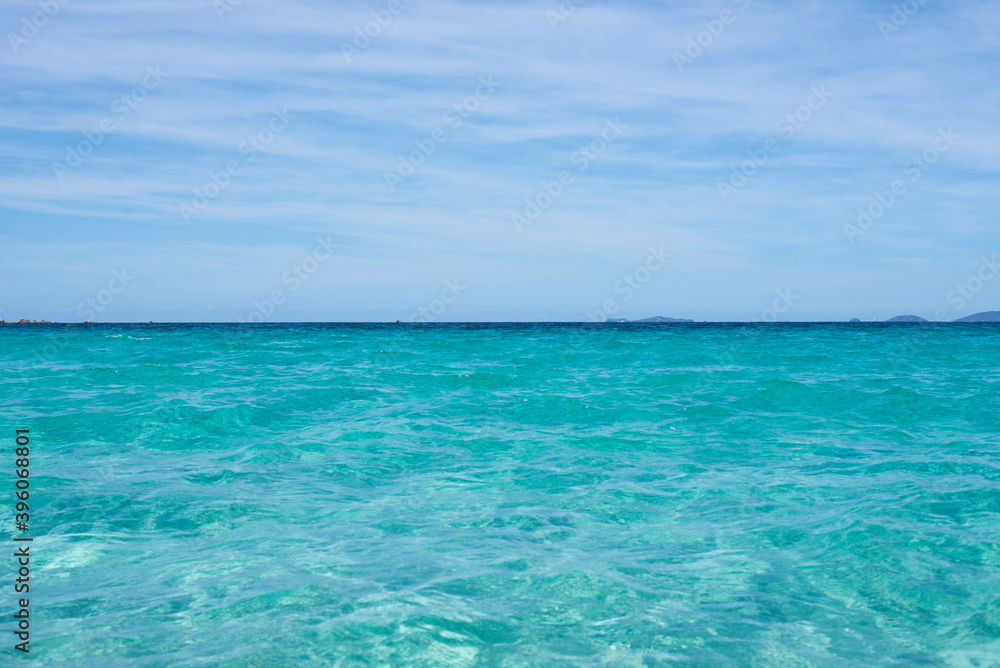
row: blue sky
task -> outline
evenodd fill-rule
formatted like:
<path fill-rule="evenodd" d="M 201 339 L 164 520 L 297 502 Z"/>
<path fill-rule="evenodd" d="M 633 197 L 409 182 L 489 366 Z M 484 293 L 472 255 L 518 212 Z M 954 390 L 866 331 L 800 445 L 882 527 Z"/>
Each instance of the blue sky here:
<path fill-rule="evenodd" d="M 995 2 L 777 2 L 750 0 L 707 2 L 395 2 L 52 0 L 2 3 L 0 21 L 0 317 L 75 321 L 396 320 L 566 320 L 663 315 L 709 320 L 888 318 L 905 312 L 944 320 L 1000 307 L 1000 282 L 990 261 L 999 250 L 1000 175 L 1000 11 Z M 858 227 L 859 207 L 877 215 Z"/>

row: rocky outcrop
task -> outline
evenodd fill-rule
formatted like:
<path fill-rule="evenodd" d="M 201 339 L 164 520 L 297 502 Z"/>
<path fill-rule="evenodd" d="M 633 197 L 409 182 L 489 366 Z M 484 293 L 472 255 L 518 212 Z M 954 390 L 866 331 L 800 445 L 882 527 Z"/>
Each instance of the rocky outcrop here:
<path fill-rule="evenodd" d="M 901 316 L 897 316 L 886 321 L 890 323 L 925 323 L 930 321 L 923 318 L 913 315 L 903 315 Z"/>
<path fill-rule="evenodd" d="M 53 324 L 52 322 L 45 320 L 30 320 L 23 318 L 16 321 L 12 321 L 8 322 L 0 318 L 0 324 Z"/>

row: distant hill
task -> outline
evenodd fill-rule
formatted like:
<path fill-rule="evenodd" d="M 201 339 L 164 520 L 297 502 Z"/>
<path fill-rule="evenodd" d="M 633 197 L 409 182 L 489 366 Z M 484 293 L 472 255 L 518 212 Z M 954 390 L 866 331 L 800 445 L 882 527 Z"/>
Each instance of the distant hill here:
<path fill-rule="evenodd" d="M 886 321 L 892 323 L 924 323 L 929 321 L 923 318 L 913 315 L 904 315 L 900 316 L 897 316 Z"/>
<path fill-rule="evenodd" d="M 635 322 L 648 323 L 692 323 L 695 321 L 688 319 L 682 319 L 665 317 L 658 315 L 653 317 L 635 321 Z"/>
<path fill-rule="evenodd" d="M 973 314 L 956 320 L 956 322 L 1000 322 L 1000 311 L 989 311 Z"/>
<path fill-rule="evenodd" d="M 661 323 L 665 324 L 674 323 L 694 323 L 695 321 L 688 319 L 681 319 L 665 317 L 659 315 L 649 318 L 632 321 L 622 318 L 618 318 L 614 319 L 610 318 L 604 321 L 610 323 L 625 323 L 629 322 L 644 323 Z"/>

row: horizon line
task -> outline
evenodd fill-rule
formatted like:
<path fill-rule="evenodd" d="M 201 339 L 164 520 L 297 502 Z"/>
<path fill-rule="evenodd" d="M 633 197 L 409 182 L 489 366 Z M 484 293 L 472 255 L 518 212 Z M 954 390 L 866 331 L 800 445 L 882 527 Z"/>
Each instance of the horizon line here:
<path fill-rule="evenodd" d="M 279 321 L 257 322 L 221 321 L 119 321 L 97 322 L 21 321 L 0 321 L 0 325 L 93 325 L 97 326 L 112 325 L 231 325 L 259 327 L 264 326 L 291 325 L 474 325 L 519 324 L 584 325 L 602 325 L 682 326 L 727 324 L 774 325 L 804 325 L 808 324 L 891 325 L 988 324 L 1000 324 L 1000 320 L 971 321 L 962 319 L 952 320 L 890 320 L 811 320 L 789 321 L 735 320 L 713 320 L 678 322 L 663 322 L 636 320 L 630 321 L 591 321 L 515 320 L 445 321 L 436 322 L 414 321 Z"/>

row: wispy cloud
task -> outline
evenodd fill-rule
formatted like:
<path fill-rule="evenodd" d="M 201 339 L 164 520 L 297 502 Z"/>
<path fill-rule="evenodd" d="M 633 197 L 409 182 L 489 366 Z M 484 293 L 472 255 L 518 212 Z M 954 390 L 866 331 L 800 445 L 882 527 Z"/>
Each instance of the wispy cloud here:
<path fill-rule="evenodd" d="M 246 285 L 262 258 L 328 233 L 342 239 L 345 262 L 373 280 L 327 272 L 332 297 L 306 291 L 296 296 L 336 320 L 340 311 L 377 305 L 406 318 L 423 297 L 403 298 L 401 286 L 417 282 L 426 296 L 455 274 L 477 287 L 462 296 L 462 313 L 572 311 L 577 320 L 644 248 L 665 243 L 672 251 L 671 269 L 628 306 L 666 314 L 715 313 L 722 319 L 787 283 L 824 285 L 809 308 L 830 314 L 937 302 L 928 285 L 953 285 L 957 263 L 973 260 L 993 235 L 998 199 L 998 17 L 993 3 L 925 4 L 885 40 L 878 23 L 892 13 L 892 3 L 798 3 L 720 0 L 705 3 L 582 2 L 552 30 L 553 2 L 412 2 L 406 0 L 360 54 L 347 60 L 342 49 L 387 3 L 244 0 L 221 18 L 211 2 L 107 1 L 65 3 L 27 43 L 0 48 L 0 186 L 1 280 L 21 302 L 57 318 L 56 292 L 40 290 L 39 268 L 15 274 L 10 253 L 60 239 L 80 239 L 76 262 L 46 267 L 68 292 L 84 271 L 105 272 L 104 248 L 116 248 L 138 259 L 173 252 L 128 290 L 128 300 L 180 314 L 194 298 L 186 288 L 163 292 L 147 287 L 172 280 L 167 269 L 211 265 L 196 301 L 220 310 L 240 308 L 253 294 Z M 853 248 L 843 236 L 844 223 L 945 125 L 963 137 Z M 619 118 L 629 130 L 546 211 L 543 220 L 519 236 L 509 219 L 610 118 Z M 503 84 L 396 189 L 387 189 L 385 173 L 397 170 L 400 155 L 442 125 L 442 112 L 471 94 L 486 74 Z M 717 187 L 751 151 L 776 135 L 775 121 L 800 108 L 813 86 L 826 85 L 836 96 L 776 149 L 734 197 L 721 201 Z M 179 209 L 235 158 L 241 170 L 197 216 L 182 220 Z M 681 72 L 672 57 L 727 9 L 737 17 Z M 277 107 L 295 119 L 248 163 L 239 146 L 267 125 Z M 80 164 L 58 178 L 54 166 L 109 117 L 116 125 Z M 112 105 L 142 83 L 149 67 L 162 67 L 163 82 L 120 120 Z M 39 5 L 18 0 L 0 8 L 0 26 L 15 35 Z M 902 258 L 919 261 L 920 284 L 898 280 Z"/>

